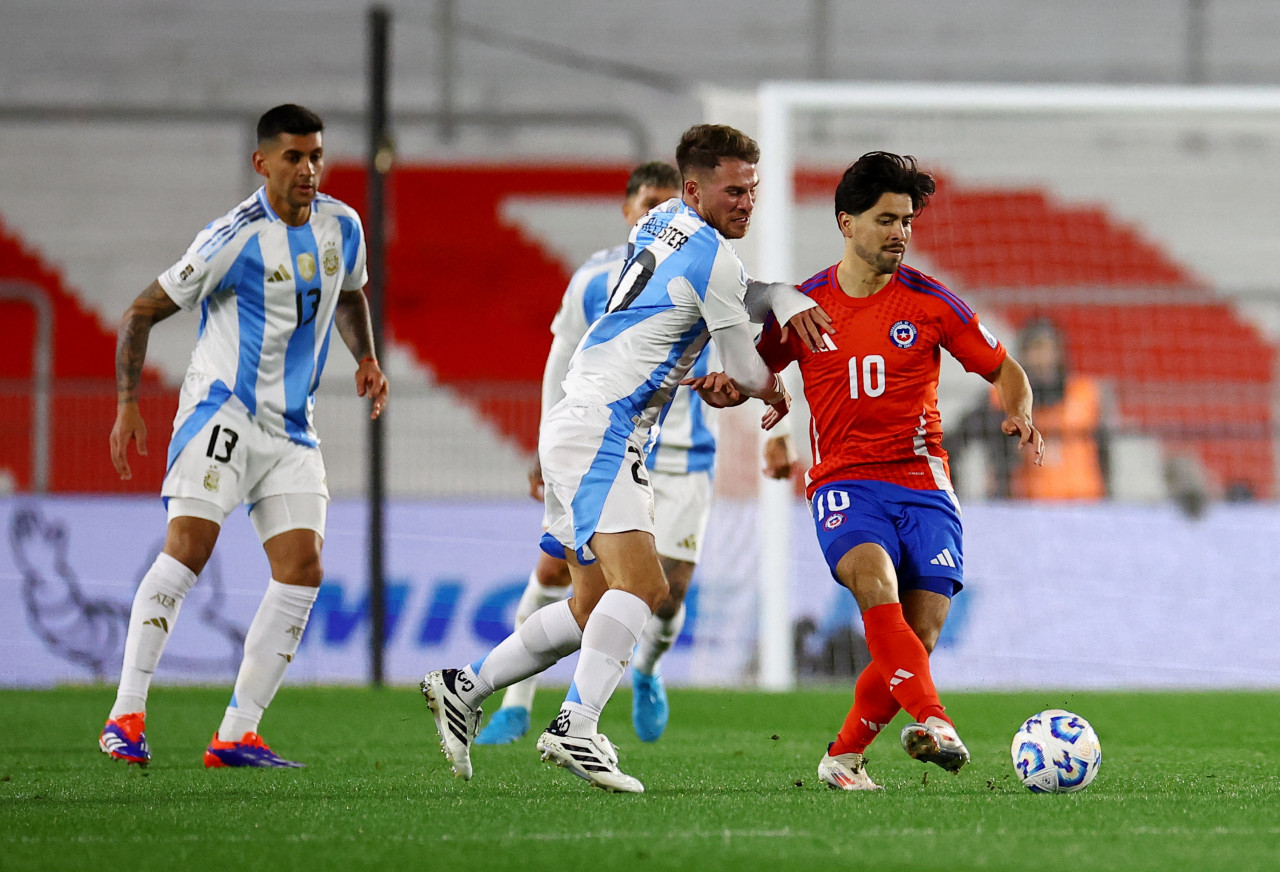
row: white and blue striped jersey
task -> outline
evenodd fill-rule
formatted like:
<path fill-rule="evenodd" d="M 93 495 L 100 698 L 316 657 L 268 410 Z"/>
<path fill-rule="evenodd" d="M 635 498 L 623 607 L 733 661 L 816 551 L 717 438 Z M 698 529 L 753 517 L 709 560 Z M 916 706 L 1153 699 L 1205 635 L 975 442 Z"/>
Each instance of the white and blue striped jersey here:
<path fill-rule="evenodd" d="M 678 387 L 664 413 L 656 438 L 650 443 L 646 466 L 659 472 L 681 474 L 710 471 L 714 468 L 718 417 L 710 413 L 696 392 L 684 387 Z M 605 313 L 611 289 L 617 284 L 626 260 L 628 244 L 596 252 L 573 274 L 551 326 L 552 334 L 574 347 L 578 346 L 589 328 Z M 714 345 L 708 344 L 689 370 L 689 375 L 705 375 L 716 368 Z"/>
<path fill-rule="evenodd" d="M 632 230 L 621 278 L 613 288 L 603 314 L 588 328 L 571 360 L 563 385 L 567 398 L 611 407 L 615 433 L 646 433 L 657 421 L 678 387 L 705 349 L 712 331 L 750 320 L 744 303 L 748 279 L 739 257 L 725 238 L 678 198 L 652 209 Z"/>
<path fill-rule="evenodd" d="M 307 224 L 292 228 L 274 213 L 261 189 L 199 233 L 183 258 L 158 278 L 159 285 L 184 310 L 201 309 L 198 337 L 183 384 L 180 411 L 170 449 L 170 464 L 186 442 L 223 403 L 237 402 L 266 430 L 307 446 L 319 445 L 313 422 L 314 396 L 326 359 L 339 292 L 361 289 L 367 281 L 365 239 L 358 214 L 344 203 L 325 195 L 316 195 Z"/>

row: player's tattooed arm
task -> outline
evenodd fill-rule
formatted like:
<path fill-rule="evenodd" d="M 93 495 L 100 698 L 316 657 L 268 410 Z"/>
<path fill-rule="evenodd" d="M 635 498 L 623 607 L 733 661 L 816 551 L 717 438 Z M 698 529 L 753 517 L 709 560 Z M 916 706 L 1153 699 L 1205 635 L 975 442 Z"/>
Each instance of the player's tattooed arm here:
<path fill-rule="evenodd" d="M 139 409 L 137 393 L 145 358 L 150 331 L 153 325 L 175 313 L 179 308 L 158 283 L 154 280 L 133 302 L 123 316 L 118 332 L 116 353 L 117 413 L 109 439 L 111 460 L 122 480 L 131 479 L 131 468 L 127 458 L 127 448 L 130 442 L 134 443 L 140 456 L 146 456 L 146 426 Z"/>
<path fill-rule="evenodd" d="M 372 402 L 371 418 L 378 418 L 385 408 L 389 397 L 389 383 L 378 362 L 373 335 L 371 314 L 363 290 L 340 291 L 334 319 L 334 323 L 345 344 L 359 363 L 355 377 L 358 397 L 370 396 Z"/>
<path fill-rule="evenodd" d="M 178 311 L 179 307 L 168 295 L 157 281 L 153 281 L 132 303 L 123 316 L 118 330 L 116 352 L 117 403 L 136 403 L 138 386 L 140 381 L 150 333 L 152 326 Z"/>
<path fill-rule="evenodd" d="M 345 290 L 340 293 L 336 309 L 334 323 L 341 337 L 357 361 L 376 357 L 372 326 L 372 320 L 366 297 L 362 291 Z"/>

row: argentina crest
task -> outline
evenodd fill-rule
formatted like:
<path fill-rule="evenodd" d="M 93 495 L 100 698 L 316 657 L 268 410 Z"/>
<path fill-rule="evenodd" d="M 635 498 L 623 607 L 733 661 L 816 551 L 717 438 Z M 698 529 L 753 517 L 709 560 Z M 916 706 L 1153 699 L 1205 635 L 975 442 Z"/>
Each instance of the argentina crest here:
<path fill-rule="evenodd" d="M 326 248 L 322 257 L 322 267 L 326 276 L 332 276 L 337 273 L 340 265 L 340 260 L 337 248 L 331 245 Z"/>

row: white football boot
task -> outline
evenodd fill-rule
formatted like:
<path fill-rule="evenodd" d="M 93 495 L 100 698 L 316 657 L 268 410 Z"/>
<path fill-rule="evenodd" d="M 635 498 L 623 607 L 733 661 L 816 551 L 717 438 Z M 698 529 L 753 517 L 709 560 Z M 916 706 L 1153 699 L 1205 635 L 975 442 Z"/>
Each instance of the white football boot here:
<path fill-rule="evenodd" d="M 970 761 L 970 754 L 958 735 L 954 727 L 941 718 L 934 716 L 926 719 L 924 723 L 913 723 L 906 726 L 901 733 L 901 741 L 905 751 L 914 759 L 935 764 L 948 771 L 955 773 Z"/>
<path fill-rule="evenodd" d="M 469 755 L 471 745 L 478 731 L 482 715 L 482 708 L 473 708 L 463 701 L 456 689 L 459 669 L 435 670 L 427 674 L 421 684 L 421 690 L 434 717 L 435 724 L 440 737 L 442 750 L 457 777 L 468 780 L 472 777 L 473 771 Z"/>
<path fill-rule="evenodd" d="M 543 732 L 535 745 L 541 753 L 541 760 L 553 762 L 593 785 L 609 792 L 618 793 L 643 793 L 645 788 L 639 780 L 620 771 L 616 749 L 605 735 L 598 733 L 588 738 L 563 735 L 562 730 L 567 720 L 561 714 L 547 731 Z"/>
<path fill-rule="evenodd" d="M 880 785 L 874 783 L 865 768 L 865 757 L 859 753 L 852 752 L 833 756 L 825 753 L 817 768 L 818 777 L 831 788 L 849 791 L 876 790 L 883 789 Z"/>

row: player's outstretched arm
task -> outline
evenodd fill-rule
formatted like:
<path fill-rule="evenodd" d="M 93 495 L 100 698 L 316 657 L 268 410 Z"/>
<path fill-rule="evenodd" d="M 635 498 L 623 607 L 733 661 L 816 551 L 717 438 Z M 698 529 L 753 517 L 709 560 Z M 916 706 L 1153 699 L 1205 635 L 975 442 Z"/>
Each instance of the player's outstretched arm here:
<path fill-rule="evenodd" d="M 371 419 L 378 418 L 386 406 L 389 396 L 389 383 L 377 360 L 372 331 L 372 322 L 366 298 L 362 290 L 340 292 L 334 322 L 340 335 L 354 357 L 359 363 L 355 377 L 357 396 L 371 396 L 372 402 Z"/>
<path fill-rule="evenodd" d="M 724 366 L 724 375 L 730 379 L 734 389 L 740 394 L 761 399 L 771 408 L 766 412 L 763 425 L 768 430 L 786 415 L 790 407 L 790 398 L 780 377 L 774 373 L 756 351 L 754 339 L 754 330 L 747 320 L 713 331 L 711 335 Z"/>
<path fill-rule="evenodd" d="M 830 317 L 821 306 L 794 286 L 786 283 L 768 283 L 752 280 L 748 284 L 745 300 L 749 315 L 754 322 L 762 323 L 770 312 L 782 326 L 780 341 L 786 343 L 790 332 L 794 330 L 806 347 L 813 353 L 834 349 L 835 345 L 830 337 L 835 331 Z"/>
<path fill-rule="evenodd" d="M 111 460 L 122 480 L 131 480 L 131 469 L 126 455 L 129 442 L 135 442 L 139 456 L 147 456 L 146 427 L 139 408 L 137 394 L 146 354 L 150 330 L 157 323 L 178 311 L 179 307 L 168 295 L 157 281 L 153 281 L 133 302 L 124 314 L 118 329 L 115 364 L 117 387 L 117 414 L 109 437 Z"/>
<path fill-rule="evenodd" d="M 1031 386 L 1023 368 L 1012 356 L 1006 356 L 1000 365 L 987 379 L 995 386 L 1005 417 L 1001 424 L 1001 431 L 1007 435 L 1017 437 L 1019 450 L 1033 450 L 1035 465 L 1043 465 L 1044 451 L 1044 442 L 1042 434 L 1032 423 L 1032 409 L 1033 399 Z"/>

